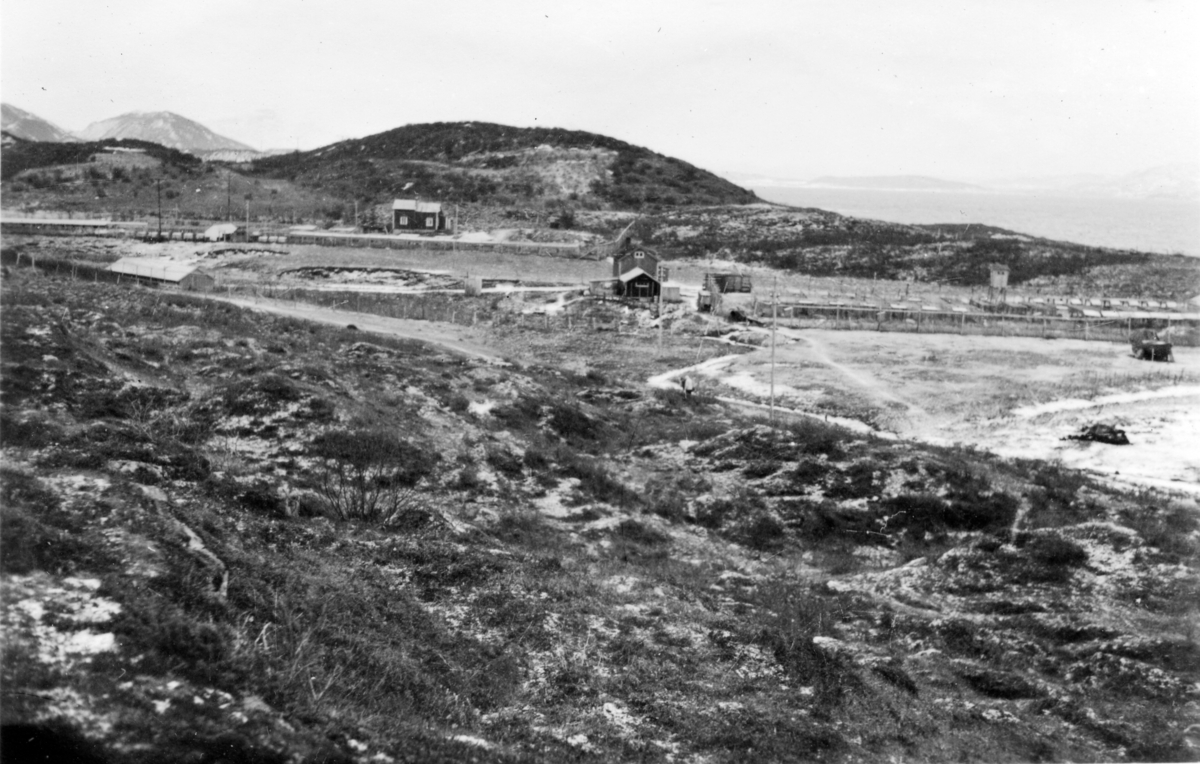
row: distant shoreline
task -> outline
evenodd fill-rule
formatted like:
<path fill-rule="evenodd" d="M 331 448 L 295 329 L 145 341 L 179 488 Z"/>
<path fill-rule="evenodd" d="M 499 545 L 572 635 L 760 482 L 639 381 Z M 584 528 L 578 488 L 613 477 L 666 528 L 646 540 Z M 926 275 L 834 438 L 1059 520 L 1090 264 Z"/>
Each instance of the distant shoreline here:
<path fill-rule="evenodd" d="M 983 189 L 888 189 L 823 186 L 749 185 L 763 200 L 795 206 L 823 209 L 845 215 L 906 224 L 982 224 L 996 226 L 1033 236 L 1093 246 L 1200 257 L 1200 205 L 1189 201 L 1158 198 L 1123 198 L 1071 195 L 1043 191 L 1029 192 Z"/>
<path fill-rule="evenodd" d="M 921 187 L 852 185 L 806 181 L 780 181 L 772 183 L 746 182 L 742 181 L 743 185 L 756 191 L 776 189 L 787 190 L 824 190 L 928 194 L 961 194 L 1060 198 L 1065 199 L 1090 199 L 1116 201 L 1148 201 L 1187 205 L 1198 205 L 1200 201 L 1168 195 L 1121 195 L 1034 186 L 990 186 L 965 184 L 955 187 L 941 187 L 937 186 Z"/>

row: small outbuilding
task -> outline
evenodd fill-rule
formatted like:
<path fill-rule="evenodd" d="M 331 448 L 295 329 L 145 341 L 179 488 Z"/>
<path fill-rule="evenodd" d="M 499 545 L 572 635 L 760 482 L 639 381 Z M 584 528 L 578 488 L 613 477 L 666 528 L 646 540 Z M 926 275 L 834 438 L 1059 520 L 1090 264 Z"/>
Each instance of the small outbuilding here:
<path fill-rule="evenodd" d="M 712 272 L 704 274 L 705 289 L 711 293 L 735 293 L 752 291 L 752 279 L 749 274 L 721 272 Z"/>
<path fill-rule="evenodd" d="M 149 283 L 178 286 L 181 290 L 194 291 L 212 291 L 215 286 L 215 277 L 200 270 L 198 265 L 161 259 L 139 258 L 122 258 L 109 266 L 108 271 Z"/>
<path fill-rule="evenodd" d="M 393 231 L 415 231 L 434 232 L 446 230 L 446 218 L 440 202 L 423 202 L 413 199 L 395 199 L 392 206 Z"/>
<path fill-rule="evenodd" d="M 233 242 L 237 241 L 244 242 L 248 240 L 245 226 L 232 223 L 219 223 L 211 226 L 204 231 L 204 238 L 212 242 Z"/>

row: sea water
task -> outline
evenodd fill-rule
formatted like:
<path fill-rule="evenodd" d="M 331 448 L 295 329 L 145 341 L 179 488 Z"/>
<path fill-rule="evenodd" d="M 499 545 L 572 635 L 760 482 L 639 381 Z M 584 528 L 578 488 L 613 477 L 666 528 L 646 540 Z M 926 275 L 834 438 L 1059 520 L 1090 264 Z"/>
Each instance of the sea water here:
<path fill-rule="evenodd" d="M 1200 257 L 1200 203 L 1165 199 L 1131 199 L 1075 197 L 1041 194 L 819 188 L 765 187 L 752 188 L 764 200 L 802 207 L 813 207 L 851 216 L 909 224 L 934 223 L 987 224 L 1034 236 L 1089 245 Z"/>

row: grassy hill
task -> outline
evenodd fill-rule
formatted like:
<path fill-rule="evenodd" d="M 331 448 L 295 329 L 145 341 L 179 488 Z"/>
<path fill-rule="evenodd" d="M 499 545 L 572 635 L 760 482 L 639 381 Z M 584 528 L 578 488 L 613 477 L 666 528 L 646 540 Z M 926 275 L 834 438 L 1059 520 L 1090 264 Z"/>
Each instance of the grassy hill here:
<path fill-rule="evenodd" d="M 778 205 L 753 205 L 735 208 L 679 208 L 649 212 L 638 217 L 631 232 L 639 239 L 659 247 L 670 256 L 703 259 L 714 254 L 726 259 L 818 276 L 949 283 L 964 286 L 986 286 L 990 263 L 1008 265 L 1010 285 L 1054 285 L 1063 292 L 1185 299 L 1194 294 L 1200 275 L 1200 259 L 1089 246 L 1040 238 L 986 225 L 911 225 L 856 218 L 816 209 L 791 208 Z M 583 214 L 576 217 L 579 225 L 602 234 L 623 222 L 635 221 L 632 215 L 617 219 Z"/>
<path fill-rule="evenodd" d="M 406 194 L 447 201 L 515 204 L 567 200 L 622 209 L 639 209 L 649 206 L 751 203 L 758 198 L 751 192 L 685 162 L 602 135 L 554 128 L 520 128 L 481 122 L 413 124 L 314 150 L 264 158 L 253 163 L 252 175 L 273 178 L 285 178 L 304 186 L 321 186 L 345 197 L 378 202 Z"/>
<path fill-rule="evenodd" d="M 86 163 L 92 155 L 103 153 L 111 149 L 138 150 L 169 167 L 194 171 L 202 164 L 198 158 L 190 154 L 154 143 L 133 139 L 107 139 L 102 141 L 58 143 L 26 140 L 5 133 L 6 142 L 3 151 L 3 162 L 0 168 L 0 178 L 7 181 L 28 170 L 53 166 Z"/>
<path fill-rule="evenodd" d="M 338 198 L 319 188 L 305 189 L 288 182 L 245 177 L 233 166 L 203 161 L 192 154 L 131 138 L 79 143 L 53 143 L 26 141 L 6 135 L 3 157 L 3 189 L 6 209 L 49 210 L 126 219 L 149 220 L 157 215 L 160 191 L 163 215 L 168 225 L 243 217 L 248 200 L 254 221 L 324 222 L 340 220 L 351 215 L 353 200 Z M 111 153 L 110 149 L 141 149 L 141 154 L 128 154 L 98 162 L 89 161 L 94 155 Z"/>

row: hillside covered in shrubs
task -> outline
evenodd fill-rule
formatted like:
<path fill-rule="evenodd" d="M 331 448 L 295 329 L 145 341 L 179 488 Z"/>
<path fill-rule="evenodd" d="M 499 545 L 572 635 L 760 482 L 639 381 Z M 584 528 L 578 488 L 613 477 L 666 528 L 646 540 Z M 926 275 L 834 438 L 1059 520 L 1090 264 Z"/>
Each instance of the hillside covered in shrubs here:
<path fill-rule="evenodd" d="M 91 156 L 113 150 L 137 150 L 173 168 L 195 171 L 201 165 L 201 160 L 191 154 L 150 142 L 133 139 L 109 139 L 93 142 L 65 142 L 61 143 L 25 140 L 6 134 L 2 164 L 0 168 L 0 178 L 7 181 L 28 170 L 55 166 L 87 163 Z"/>
<path fill-rule="evenodd" d="M 406 340 L 249 311 L 215 300 L 10 267 L 0 294 L 0 432 L 4 651 L 1 667 L 5 758 L 56 750 L 110 762 L 689 761 L 1194 761 L 1200 656 L 1195 639 L 1199 525 L 1192 506 L 1154 493 L 1127 493 L 1057 466 L 875 437 L 805 418 L 770 425 L 706 395 L 649 389 L 627 359 L 652 337 L 632 330 L 594 337 L 586 359 L 498 366 Z M 495 320 L 476 330 L 499 346 L 531 344 L 540 328 Z"/>
<path fill-rule="evenodd" d="M 1200 281 L 1200 259 L 1089 246 L 1035 237 L 987 225 L 913 225 L 855 218 L 821 210 L 793 208 L 766 204 L 729 208 L 681 208 L 651 211 L 633 220 L 632 235 L 672 256 L 702 260 L 709 256 L 809 275 L 904 281 L 938 282 L 966 286 L 986 286 L 991 263 L 1007 265 L 1010 285 L 1055 285 L 1066 294 L 1089 289 L 1092 294 L 1188 299 Z M 607 230 L 616 224 L 611 219 L 600 218 L 595 230 Z M 583 227 L 589 228 L 589 216 L 579 215 Z"/>
<path fill-rule="evenodd" d="M 381 201 L 408 195 L 444 201 L 518 205 L 562 199 L 621 209 L 639 209 L 649 206 L 741 204 L 757 201 L 755 194 L 683 161 L 598 134 L 554 128 L 521 128 L 481 122 L 412 124 L 360 139 L 352 139 L 313 150 L 263 158 L 253 163 L 253 176 L 288 179 L 304 186 L 319 185 L 347 198 Z"/>

